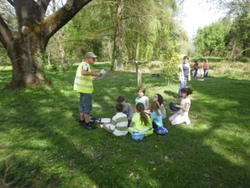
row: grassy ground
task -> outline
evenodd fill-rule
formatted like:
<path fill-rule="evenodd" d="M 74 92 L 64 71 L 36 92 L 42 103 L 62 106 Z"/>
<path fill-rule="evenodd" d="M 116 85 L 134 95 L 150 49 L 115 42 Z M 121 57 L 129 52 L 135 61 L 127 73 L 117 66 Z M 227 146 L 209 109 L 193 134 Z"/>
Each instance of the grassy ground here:
<path fill-rule="evenodd" d="M 194 78 L 188 85 L 195 90 L 191 96 L 192 102 L 190 111 L 191 125 L 171 126 L 166 119 L 165 124 L 169 131 L 169 135 L 165 136 L 153 135 L 138 143 L 131 140 L 130 135 L 123 137 L 114 137 L 100 128 L 93 131 L 86 130 L 79 126 L 75 119 L 78 113 L 78 94 L 72 90 L 76 66 L 66 72 L 47 72 L 47 76 L 53 83 L 52 88 L 32 88 L 13 91 L 0 91 L 0 115 L 0 187 L 115 187 L 195 187 L 234 187 L 241 188 L 250 187 L 250 155 L 249 126 L 250 102 L 249 97 L 250 89 L 248 80 L 225 79 L 208 77 L 203 82 Z M 93 95 L 94 107 L 91 114 L 107 117 L 113 116 L 115 101 L 118 95 L 125 95 L 129 103 L 133 104 L 136 96 L 136 74 L 132 72 L 109 72 L 106 78 L 95 82 L 95 91 Z M 167 105 L 170 101 L 179 103 L 176 94 L 178 87 L 178 83 L 166 86 L 163 77 L 153 77 L 149 74 L 143 74 L 143 85 L 146 89 L 147 95 L 151 100 L 156 92 L 162 94 Z M 0 88 L 10 79 L 11 74 L 10 70 L 2 70 L 0 74 Z M 95 65 L 95 70 L 105 67 L 105 65 Z M 168 117 L 173 113 L 168 109 Z"/>

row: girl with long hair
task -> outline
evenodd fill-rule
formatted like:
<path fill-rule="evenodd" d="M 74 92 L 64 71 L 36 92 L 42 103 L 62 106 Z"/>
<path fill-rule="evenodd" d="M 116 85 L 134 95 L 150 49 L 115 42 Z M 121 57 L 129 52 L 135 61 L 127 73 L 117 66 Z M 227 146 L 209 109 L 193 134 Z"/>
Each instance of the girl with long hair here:
<path fill-rule="evenodd" d="M 163 102 L 163 98 L 162 95 L 158 94 L 157 93 L 154 97 L 153 101 L 156 101 L 158 106 L 159 106 L 159 108 L 161 112 L 161 116 L 163 119 L 166 118 L 166 109 Z"/>
<path fill-rule="evenodd" d="M 148 114 L 144 112 L 144 105 L 141 103 L 137 103 L 136 106 L 136 113 L 133 115 L 132 120 L 130 124 L 130 126 L 128 130 L 131 134 L 134 132 L 140 132 L 140 133 L 148 135 L 153 134 L 152 120 Z"/>
<path fill-rule="evenodd" d="M 153 122 L 153 127 L 155 132 L 159 134 L 166 133 L 164 134 L 168 133 L 168 131 L 163 125 L 163 121 L 160 107 L 157 101 L 153 101 L 150 106 L 151 115 L 150 115 Z"/>

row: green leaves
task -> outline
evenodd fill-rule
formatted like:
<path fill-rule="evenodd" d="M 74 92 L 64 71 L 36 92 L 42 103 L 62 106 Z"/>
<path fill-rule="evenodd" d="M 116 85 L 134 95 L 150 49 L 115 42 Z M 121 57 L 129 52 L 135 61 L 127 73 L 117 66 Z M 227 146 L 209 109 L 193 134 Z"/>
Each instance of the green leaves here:
<path fill-rule="evenodd" d="M 220 54 L 221 50 L 224 50 L 225 48 L 225 42 L 227 27 L 224 27 L 224 25 L 222 23 L 218 22 L 205 27 L 206 28 L 200 29 L 198 30 L 197 35 L 194 40 L 195 46 L 196 44 L 197 51 L 204 55 L 208 55 L 215 54 L 217 55 Z"/>

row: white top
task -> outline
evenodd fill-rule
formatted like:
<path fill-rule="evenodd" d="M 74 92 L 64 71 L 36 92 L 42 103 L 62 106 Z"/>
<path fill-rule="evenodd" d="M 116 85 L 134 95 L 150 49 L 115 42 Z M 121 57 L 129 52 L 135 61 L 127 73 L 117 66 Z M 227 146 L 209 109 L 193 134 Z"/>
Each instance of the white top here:
<path fill-rule="evenodd" d="M 161 104 L 160 108 L 161 112 L 161 115 L 163 119 L 166 118 L 166 109 L 164 105 L 165 104 Z"/>
<path fill-rule="evenodd" d="M 182 99 L 180 106 L 185 107 L 186 104 L 189 104 L 189 106 L 187 110 L 188 111 L 184 111 L 181 109 L 178 111 L 184 116 L 188 116 L 188 113 L 191 105 L 191 101 L 190 98 L 186 97 L 188 98 Z"/>
<path fill-rule="evenodd" d="M 183 63 L 181 63 L 180 65 L 179 63 L 179 67 L 180 71 L 179 74 L 179 79 L 180 81 L 184 81 L 185 79 L 183 67 Z M 185 66 L 188 67 L 189 71 L 188 72 L 188 80 L 191 80 L 190 70 L 190 66 L 189 63 L 185 63 Z"/>

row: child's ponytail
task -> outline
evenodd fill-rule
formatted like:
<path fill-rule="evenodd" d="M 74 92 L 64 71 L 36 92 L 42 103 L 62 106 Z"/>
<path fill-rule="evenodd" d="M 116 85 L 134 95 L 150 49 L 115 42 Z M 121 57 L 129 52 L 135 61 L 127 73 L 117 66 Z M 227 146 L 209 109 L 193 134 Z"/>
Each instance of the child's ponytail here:
<path fill-rule="evenodd" d="M 144 105 L 141 103 L 137 103 L 136 108 L 136 109 L 140 114 L 140 119 L 143 125 L 145 125 L 145 126 L 149 124 L 150 123 L 148 119 L 148 117 L 144 111 Z"/>

